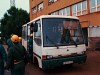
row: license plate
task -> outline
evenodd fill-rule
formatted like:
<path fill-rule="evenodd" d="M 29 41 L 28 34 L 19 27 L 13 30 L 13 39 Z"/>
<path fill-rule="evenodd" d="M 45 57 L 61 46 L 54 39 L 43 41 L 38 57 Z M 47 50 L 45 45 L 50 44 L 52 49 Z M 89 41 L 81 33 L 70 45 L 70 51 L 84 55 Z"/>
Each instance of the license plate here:
<path fill-rule="evenodd" d="M 72 64 L 74 62 L 72 61 L 67 61 L 62 63 L 65 65 L 66 64 Z"/>

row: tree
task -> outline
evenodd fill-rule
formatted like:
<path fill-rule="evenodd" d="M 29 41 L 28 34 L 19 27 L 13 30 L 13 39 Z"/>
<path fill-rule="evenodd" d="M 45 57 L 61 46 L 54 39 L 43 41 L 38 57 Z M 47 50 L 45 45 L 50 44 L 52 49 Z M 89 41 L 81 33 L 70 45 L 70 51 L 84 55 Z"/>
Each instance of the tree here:
<path fill-rule="evenodd" d="M 29 13 L 28 15 L 27 11 L 20 9 L 19 9 L 15 7 L 11 7 L 8 11 L 7 9 L 7 13 L 5 13 L 3 18 L 0 20 L 1 22 L 1 30 L 3 37 L 4 35 L 7 40 L 9 38 L 11 34 L 17 34 L 18 36 L 22 36 L 21 32 L 22 34 L 22 25 L 28 22 L 29 22 Z"/>

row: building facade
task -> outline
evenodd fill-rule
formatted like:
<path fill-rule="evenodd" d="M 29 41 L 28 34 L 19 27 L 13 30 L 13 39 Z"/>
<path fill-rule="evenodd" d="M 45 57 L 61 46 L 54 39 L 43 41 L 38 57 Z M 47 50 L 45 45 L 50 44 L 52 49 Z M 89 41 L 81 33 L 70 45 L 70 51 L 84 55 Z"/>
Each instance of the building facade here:
<path fill-rule="evenodd" d="M 80 19 L 81 24 L 85 40 L 86 46 L 89 48 L 93 48 L 95 49 L 96 47 L 100 47 L 100 20 L 99 22 L 100 18 L 100 0 L 30 0 L 30 20 L 32 20 L 37 17 L 41 15 L 61 15 L 76 16 Z"/>

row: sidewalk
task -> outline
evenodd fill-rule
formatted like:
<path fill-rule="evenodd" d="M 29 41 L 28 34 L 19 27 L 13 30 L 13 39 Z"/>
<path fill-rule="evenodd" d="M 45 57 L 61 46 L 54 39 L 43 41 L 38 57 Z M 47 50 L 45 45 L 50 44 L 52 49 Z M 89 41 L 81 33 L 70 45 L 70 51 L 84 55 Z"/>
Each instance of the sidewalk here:
<path fill-rule="evenodd" d="M 5 75 L 11 75 L 10 71 L 5 70 Z"/>
<path fill-rule="evenodd" d="M 5 69 L 5 74 L 3 75 L 11 75 L 11 72 L 6 70 Z M 25 70 L 25 75 L 30 75 L 26 72 Z"/>

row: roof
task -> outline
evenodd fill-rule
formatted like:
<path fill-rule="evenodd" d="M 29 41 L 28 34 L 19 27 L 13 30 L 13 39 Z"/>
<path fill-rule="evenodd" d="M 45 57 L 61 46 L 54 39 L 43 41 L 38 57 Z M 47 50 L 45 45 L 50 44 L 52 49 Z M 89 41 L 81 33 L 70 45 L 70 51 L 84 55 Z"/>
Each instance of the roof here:
<path fill-rule="evenodd" d="M 79 18 L 74 16 L 70 16 L 60 15 L 42 15 L 38 17 L 27 23 L 28 24 L 34 21 L 39 19 L 40 17 L 40 19 L 43 18 L 67 18 L 78 19 L 79 21 Z"/>

